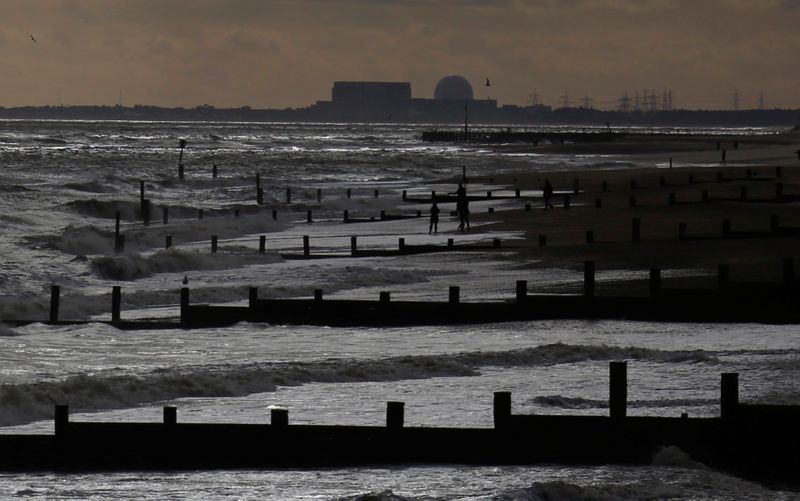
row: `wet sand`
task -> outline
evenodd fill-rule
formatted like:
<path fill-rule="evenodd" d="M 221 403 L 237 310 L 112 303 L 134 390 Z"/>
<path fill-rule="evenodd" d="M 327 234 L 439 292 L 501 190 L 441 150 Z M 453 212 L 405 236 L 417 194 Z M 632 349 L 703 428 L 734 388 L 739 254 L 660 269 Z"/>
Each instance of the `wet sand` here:
<path fill-rule="evenodd" d="M 653 168 L 540 173 L 518 172 L 495 176 L 470 178 L 470 182 L 484 182 L 528 189 L 541 187 L 547 177 L 558 192 L 572 192 L 577 178 L 579 193 L 570 195 L 570 209 L 563 209 L 563 196 L 554 197 L 555 210 L 544 210 L 541 199 L 530 200 L 533 209 L 528 213 L 521 208 L 493 213 L 472 213 L 471 220 L 488 223 L 486 230 L 519 231 L 526 235 L 525 240 L 506 244 L 514 249 L 521 262 L 534 262 L 533 266 L 579 268 L 585 260 L 595 260 L 599 272 L 605 269 L 640 269 L 646 272 L 651 267 L 688 270 L 698 275 L 715 276 L 718 264 L 729 264 L 731 281 L 777 281 L 781 279 L 783 258 L 800 258 L 800 163 L 797 152 L 800 147 L 800 133 L 787 133 L 776 136 L 727 139 L 716 149 L 716 138 L 691 138 L 673 137 L 613 144 L 547 146 L 548 153 L 605 152 L 614 161 L 634 160 L 638 163 L 653 163 Z M 797 236 L 770 233 L 772 216 L 778 216 L 780 230 L 798 228 Z M 632 242 L 632 229 L 634 217 L 640 221 L 640 242 Z M 728 220 L 731 232 L 727 238 L 723 236 L 723 220 Z M 685 238 L 679 238 L 680 223 L 686 224 Z M 726 164 L 720 164 L 722 147 L 726 150 Z M 593 232 L 594 243 L 587 243 L 587 231 Z M 709 202 L 702 202 L 702 191 L 707 189 Z M 539 246 L 540 235 L 546 236 L 546 246 Z M 677 203 L 669 204 L 671 192 Z M 776 197 L 777 189 L 782 189 L 782 196 Z M 673 167 L 669 168 L 669 157 L 673 158 Z M 746 198 L 742 200 L 742 189 L 746 189 Z M 525 151 L 539 151 L 537 146 Z"/>

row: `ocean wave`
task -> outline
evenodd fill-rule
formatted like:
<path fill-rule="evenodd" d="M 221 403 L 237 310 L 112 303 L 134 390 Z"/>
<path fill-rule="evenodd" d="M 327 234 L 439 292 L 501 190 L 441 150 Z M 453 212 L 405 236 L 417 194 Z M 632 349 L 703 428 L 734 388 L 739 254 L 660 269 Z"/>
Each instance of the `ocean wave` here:
<path fill-rule="evenodd" d="M 466 377 L 479 375 L 481 366 L 528 366 L 575 362 L 581 360 L 604 360 L 629 355 L 652 360 L 671 359 L 673 352 L 625 348 L 566 345 L 559 343 L 523 349 L 492 352 L 470 352 L 435 355 L 398 356 L 380 359 L 333 359 L 305 362 L 232 364 L 159 368 L 145 374 L 96 373 L 75 375 L 64 380 L 0 385 L 0 425 L 6 426 L 50 418 L 55 404 L 66 403 L 79 410 L 98 410 L 128 407 L 186 397 L 228 397 L 275 391 L 278 387 L 327 382 L 332 383 L 380 382 L 441 377 Z"/>
<path fill-rule="evenodd" d="M 529 487 L 510 490 L 492 497 L 491 500 L 502 501 L 588 500 L 601 501 L 682 499 L 685 494 L 685 490 L 679 486 L 665 483 L 657 480 L 625 484 L 615 483 L 599 483 L 584 486 L 564 481 L 559 480 L 548 482 L 537 482 Z"/>
<path fill-rule="evenodd" d="M 91 269 L 98 275 L 103 278 L 115 280 L 132 280 L 152 276 L 159 273 L 183 272 L 193 270 L 214 270 L 238 268 L 252 264 L 261 264 L 282 261 L 279 256 L 272 254 L 259 254 L 251 252 L 247 254 L 211 254 L 194 251 L 188 252 L 173 248 L 158 251 L 147 257 L 131 254 L 116 256 L 104 256 L 93 258 L 91 262 Z"/>
<path fill-rule="evenodd" d="M 65 183 L 62 187 L 78 191 L 92 193 L 110 193 L 115 192 L 118 190 L 107 183 L 95 180 L 91 181 L 84 181 Z"/>
<path fill-rule="evenodd" d="M 70 210 L 79 214 L 92 217 L 106 219 L 115 219 L 116 212 L 120 212 L 121 218 L 127 220 L 134 220 L 139 219 L 140 203 L 131 201 L 115 201 L 92 199 L 86 200 L 74 200 L 66 203 L 66 207 Z M 73 187 L 73 189 L 84 191 L 93 191 L 90 183 L 73 183 L 82 187 Z M 101 190 L 101 186 L 96 186 L 95 190 Z"/>
<path fill-rule="evenodd" d="M 535 396 L 531 402 L 540 406 L 565 409 L 585 409 L 608 408 L 608 400 L 587 399 L 578 397 L 571 397 L 560 395 Z M 629 400 L 626 405 L 630 408 L 661 407 L 667 407 L 684 408 L 702 406 L 717 405 L 719 400 L 709 399 L 659 399 L 657 400 Z"/>
<path fill-rule="evenodd" d="M 375 491 L 350 495 L 336 498 L 336 501 L 432 501 L 440 499 L 427 496 L 420 497 L 418 496 L 405 496 L 396 494 L 391 490 L 385 490 L 383 491 Z"/>

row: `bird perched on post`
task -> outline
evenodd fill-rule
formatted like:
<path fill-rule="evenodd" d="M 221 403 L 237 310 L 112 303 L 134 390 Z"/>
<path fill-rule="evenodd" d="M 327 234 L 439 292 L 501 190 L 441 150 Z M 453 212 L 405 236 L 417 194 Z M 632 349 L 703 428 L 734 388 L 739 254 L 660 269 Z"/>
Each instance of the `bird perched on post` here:
<path fill-rule="evenodd" d="M 189 280 L 187 275 L 185 275 L 182 281 L 182 283 L 185 287 L 186 286 L 189 284 Z"/>

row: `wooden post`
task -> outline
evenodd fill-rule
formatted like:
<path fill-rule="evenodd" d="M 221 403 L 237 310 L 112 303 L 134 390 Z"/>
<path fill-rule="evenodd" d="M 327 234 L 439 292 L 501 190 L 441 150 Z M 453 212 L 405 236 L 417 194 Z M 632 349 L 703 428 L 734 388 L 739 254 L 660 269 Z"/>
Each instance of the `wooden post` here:
<path fill-rule="evenodd" d="M 595 261 L 584 261 L 584 296 L 589 298 L 594 297 L 595 287 Z"/>
<path fill-rule="evenodd" d="M 188 322 L 189 318 L 188 316 L 189 300 L 189 287 L 181 287 L 180 304 L 180 312 L 181 324 L 185 326 Z"/>
<path fill-rule="evenodd" d="M 447 245 L 448 249 L 452 249 L 454 246 L 454 239 L 452 238 L 448 238 L 447 241 Z"/>
<path fill-rule="evenodd" d="M 168 207 L 163 207 L 162 210 L 162 224 L 167 225 L 169 220 L 168 209 Z"/>
<path fill-rule="evenodd" d="M 380 220 L 382 221 L 386 219 L 386 211 L 382 209 L 380 212 Z"/>
<path fill-rule="evenodd" d="M 402 237 L 401 236 L 398 240 L 398 248 L 401 253 L 405 251 L 405 239 Z"/>
<path fill-rule="evenodd" d="M 374 189 L 374 197 L 375 199 L 379 198 L 379 191 L 378 189 Z"/>
<path fill-rule="evenodd" d="M 345 223 L 349 222 L 349 214 L 348 210 L 343 210 L 343 222 Z"/>
<path fill-rule="evenodd" d="M 610 418 L 625 418 L 627 405 L 627 362 L 610 362 L 610 383 L 609 400 Z"/>
<path fill-rule="evenodd" d="M 174 406 L 163 406 L 163 424 L 166 426 L 173 426 L 177 424 L 177 408 Z"/>
<path fill-rule="evenodd" d="M 317 302 L 321 302 L 323 299 L 323 290 L 321 289 L 314 289 L 313 293 L 314 301 Z"/>
<path fill-rule="evenodd" d="M 260 188 L 258 190 L 257 188 L 256 199 L 257 205 L 263 205 L 264 190 Z"/>
<path fill-rule="evenodd" d="M 390 292 L 386 291 L 381 291 L 379 294 L 379 302 L 382 304 L 388 304 L 390 301 Z"/>
<path fill-rule="evenodd" d="M 119 235 L 116 240 L 115 245 L 115 253 L 119 254 L 124 252 L 125 248 L 125 235 Z"/>
<path fill-rule="evenodd" d="M 573 190 L 574 194 L 579 194 L 579 178 L 574 178 L 573 181 Z"/>
<path fill-rule="evenodd" d="M 636 243 L 640 241 L 640 219 L 638 218 L 633 218 L 632 221 L 632 241 Z"/>
<path fill-rule="evenodd" d="M 118 237 L 120 233 L 120 223 L 121 215 L 120 211 L 116 211 L 115 216 L 115 237 Z"/>
<path fill-rule="evenodd" d="M 531 204 L 530 203 L 526 203 L 524 206 L 524 211 L 527 212 L 531 212 L 532 208 Z"/>
<path fill-rule="evenodd" d="M 234 208 L 234 217 L 239 218 L 241 213 L 239 208 Z"/>
<path fill-rule="evenodd" d="M 546 246 L 546 240 L 547 242 L 546 235 L 539 235 L 538 238 L 538 244 L 541 248 L 542 247 Z"/>
<path fill-rule="evenodd" d="M 493 248 L 500 248 L 501 246 L 501 240 L 498 238 L 494 238 L 493 241 L 493 245 L 492 243 Z"/>
<path fill-rule="evenodd" d="M 721 288 L 729 284 L 730 276 L 730 268 L 728 264 L 718 264 L 718 274 L 717 272 L 718 279 L 718 286 Z"/>
<path fill-rule="evenodd" d="M 563 204 L 564 211 L 565 210 L 569 210 L 570 208 L 570 196 L 568 195 L 564 195 Z"/>
<path fill-rule="evenodd" d="M 309 209 L 307 211 L 307 223 L 309 223 L 309 224 L 313 222 L 312 217 L 312 211 L 313 210 Z"/>
<path fill-rule="evenodd" d="M 507 428 L 510 423 L 511 415 L 511 392 L 505 391 L 494 391 L 493 406 L 494 429 L 500 429 Z"/>
<path fill-rule="evenodd" d="M 317 203 L 321 203 L 322 199 L 322 190 L 321 188 L 317 188 L 316 193 L 317 199 Z"/>
<path fill-rule="evenodd" d="M 460 287 L 458 286 L 450 286 L 449 289 L 449 296 L 448 300 L 449 304 L 458 304 L 460 301 Z"/>
<path fill-rule="evenodd" d="M 515 296 L 517 304 L 522 304 L 525 300 L 527 296 L 527 280 L 516 280 L 516 287 Z"/>
<path fill-rule="evenodd" d="M 515 191 L 515 198 L 520 198 L 521 194 L 521 190 L 518 188 L 516 188 Z"/>
<path fill-rule="evenodd" d="M 422 212 L 421 210 L 417 210 L 416 213 L 416 217 L 422 217 Z"/>
<path fill-rule="evenodd" d="M 50 323 L 57 323 L 59 315 L 60 291 L 60 285 L 51 285 L 51 291 L 50 306 L 49 319 Z"/>
<path fill-rule="evenodd" d="M 286 187 L 286 201 L 287 205 L 290 204 L 291 204 L 291 188 Z"/>
<path fill-rule="evenodd" d="M 310 249 L 309 236 L 304 234 L 303 239 L 303 255 L 307 257 L 310 255 Z"/>
<path fill-rule="evenodd" d="M 405 201 L 407 200 L 407 190 L 403 190 L 402 193 L 402 200 Z"/>
<path fill-rule="evenodd" d="M 670 169 L 673 168 L 673 159 L 671 156 L 669 159 L 669 167 Z"/>
<path fill-rule="evenodd" d="M 661 286 L 661 270 L 658 268 L 651 268 L 649 274 L 649 288 L 651 297 L 656 296 L 660 292 Z"/>
<path fill-rule="evenodd" d="M 487 191 L 486 196 L 486 198 L 492 198 L 492 191 Z"/>
<path fill-rule="evenodd" d="M 165 249 L 168 249 L 172 247 L 173 243 L 173 236 L 171 235 L 166 235 L 165 238 Z"/>
<path fill-rule="evenodd" d="M 271 409 L 270 413 L 271 423 L 272 427 L 280 428 L 284 428 L 288 426 L 288 409 Z"/>
<path fill-rule="evenodd" d="M 591 244 L 594 243 L 594 232 L 590 230 L 587 230 L 586 233 L 586 242 L 587 244 Z"/>
<path fill-rule="evenodd" d="M 116 323 L 120 322 L 121 318 L 121 286 L 112 286 L 112 323 Z"/>
<path fill-rule="evenodd" d="M 346 191 L 346 195 L 349 200 L 351 197 L 351 190 L 349 187 Z"/>
<path fill-rule="evenodd" d="M 198 219 L 202 220 L 204 217 L 204 211 L 201 207 L 199 210 L 198 208 Z"/>
<path fill-rule="evenodd" d="M 142 203 L 142 215 L 143 223 L 146 227 L 150 225 L 150 206 L 151 208 L 150 200 L 145 199 Z"/>
<path fill-rule="evenodd" d="M 259 235 L 259 252 L 263 254 L 264 252 L 265 254 L 266 246 L 266 237 L 265 235 L 261 235 L 260 237 Z"/>
<path fill-rule="evenodd" d="M 258 299 L 258 287 L 251 287 L 247 290 L 249 291 L 248 300 L 248 306 L 250 310 L 254 310 L 256 308 Z"/>
<path fill-rule="evenodd" d="M 143 211 L 144 207 L 143 207 L 145 199 L 145 181 L 141 180 L 140 181 L 140 212 Z"/>
<path fill-rule="evenodd" d="M 350 240 L 351 252 L 351 256 L 355 256 L 357 253 L 357 236 L 351 236 Z"/>
<path fill-rule="evenodd" d="M 120 253 L 124 251 L 124 244 L 121 238 L 122 236 L 120 233 L 120 220 L 121 216 L 120 211 L 116 211 L 115 216 L 115 238 L 114 242 L 115 246 L 115 253 Z"/>
<path fill-rule="evenodd" d="M 56 436 L 63 435 L 67 430 L 69 423 L 69 405 L 55 405 L 54 426 L 54 432 Z"/>
<path fill-rule="evenodd" d="M 433 190 L 431 192 L 431 201 L 435 201 L 436 199 L 436 192 L 437 191 Z"/>
<path fill-rule="evenodd" d="M 404 402 L 393 401 L 391 402 L 387 402 L 386 413 L 386 427 L 390 430 L 401 430 L 404 425 Z"/>
<path fill-rule="evenodd" d="M 272 209 L 272 220 L 277 220 L 277 209 Z"/>
<path fill-rule="evenodd" d="M 181 163 L 179 163 L 179 167 L 178 176 L 180 180 L 183 180 L 184 178 L 184 165 Z"/>
<path fill-rule="evenodd" d="M 218 168 L 217 164 L 213 164 L 212 169 L 212 179 L 216 179 L 218 176 Z"/>
<path fill-rule="evenodd" d="M 488 213 L 493 213 L 494 211 L 494 207 L 489 207 L 488 209 Z"/>
<path fill-rule="evenodd" d="M 217 235 L 212 235 L 211 240 L 211 253 L 213 254 L 217 253 L 218 247 L 218 239 Z"/>
<path fill-rule="evenodd" d="M 738 405 L 738 373 L 721 373 L 721 380 L 720 405 L 720 416 L 723 420 L 727 421 L 735 418 L 736 414 L 736 409 Z"/>

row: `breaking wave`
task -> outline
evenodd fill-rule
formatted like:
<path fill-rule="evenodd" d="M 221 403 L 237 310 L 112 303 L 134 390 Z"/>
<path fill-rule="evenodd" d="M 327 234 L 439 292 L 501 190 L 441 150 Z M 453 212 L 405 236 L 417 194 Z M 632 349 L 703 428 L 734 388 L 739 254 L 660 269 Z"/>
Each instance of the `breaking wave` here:
<path fill-rule="evenodd" d="M 568 409 L 587 409 L 608 408 L 608 400 L 585 399 L 578 397 L 570 397 L 559 395 L 549 395 L 547 396 L 538 396 L 531 399 L 532 403 L 545 407 Z M 630 400 L 626 403 L 629 408 L 662 407 L 668 407 L 683 408 L 701 406 L 714 405 L 718 404 L 718 400 L 706 399 L 662 399 L 657 400 Z"/>
<path fill-rule="evenodd" d="M 282 261 L 279 256 L 272 254 L 259 254 L 251 253 L 242 255 L 220 254 L 209 254 L 196 251 L 184 251 L 173 248 L 169 248 L 145 257 L 138 255 L 106 256 L 91 259 L 92 270 L 101 277 L 114 280 L 132 280 L 151 276 L 158 273 L 183 272 L 191 270 L 213 270 L 237 268 L 251 264 L 261 264 Z"/>
<path fill-rule="evenodd" d="M 622 347 L 571 345 L 558 343 L 524 349 L 490 352 L 470 352 L 436 355 L 399 356 L 380 359 L 334 359 L 306 362 L 259 363 L 237 365 L 195 366 L 158 369 L 145 374 L 96 373 L 74 375 L 63 380 L 0 385 L 0 425 L 6 426 L 50 418 L 55 404 L 66 403 L 77 409 L 92 410 L 123 408 L 186 397 L 223 397 L 275 391 L 279 387 L 325 382 L 337 383 L 394 381 L 440 377 L 464 377 L 480 375 L 479 367 L 496 366 L 526 366 L 547 365 L 585 360 L 601 360 L 631 358 L 666 361 L 684 359 L 685 353 Z M 706 356 L 697 353 L 697 360 L 707 360 Z"/>

